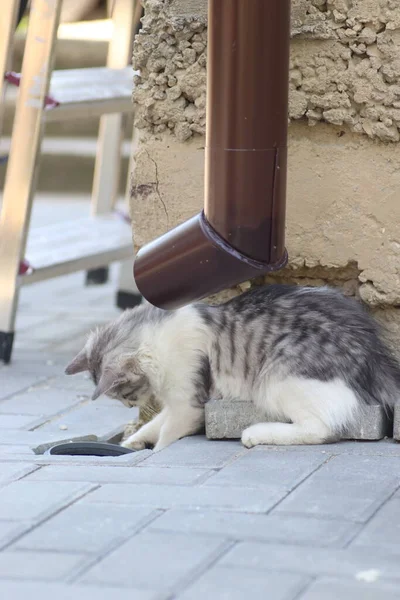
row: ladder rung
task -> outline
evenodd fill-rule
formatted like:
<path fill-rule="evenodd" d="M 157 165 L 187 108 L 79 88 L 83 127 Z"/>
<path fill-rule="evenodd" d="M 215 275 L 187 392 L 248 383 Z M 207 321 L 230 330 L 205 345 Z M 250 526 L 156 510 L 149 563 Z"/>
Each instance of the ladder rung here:
<path fill-rule="evenodd" d="M 26 255 L 32 270 L 19 278 L 19 285 L 24 285 L 50 278 L 82 270 L 86 270 L 105 266 L 115 261 L 123 260 L 131 257 L 133 252 L 131 226 L 117 214 L 107 214 L 109 215 L 83 218 L 31 229 L 28 239 Z"/>
<path fill-rule="evenodd" d="M 54 71 L 51 78 L 50 89 L 45 101 L 44 120 L 49 121 L 57 121 L 95 116 L 110 113 L 124 113 L 133 111 L 132 99 L 133 81 L 134 71 L 129 67 L 121 69 L 113 69 L 105 67 L 94 68 L 61 70 Z M 6 76 L 7 81 L 13 85 L 19 86 L 21 79 L 21 75 L 10 71 Z"/>

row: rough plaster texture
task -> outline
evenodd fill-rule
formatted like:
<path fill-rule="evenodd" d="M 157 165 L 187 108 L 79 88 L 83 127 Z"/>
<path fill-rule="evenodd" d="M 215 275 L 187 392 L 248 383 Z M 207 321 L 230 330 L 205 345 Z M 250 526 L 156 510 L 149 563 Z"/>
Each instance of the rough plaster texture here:
<path fill-rule="evenodd" d="M 288 192 L 287 205 L 287 245 L 291 262 L 287 268 L 262 280 L 245 284 L 218 295 L 217 300 L 228 298 L 251 285 L 274 281 L 316 285 L 327 283 L 340 286 L 346 294 L 360 296 L 384 325 L 395 350 L 400 351 L 400 138 L 400 3 L 396 0 L 292 0 L 292 25 Z M 135 94 L 137 123 L 140 133 L 132 191 L 132 212 L 137 249 L 198 212 L 203 204 L 206 44 L 206 0 L 147 0 L 145 26 L 135 45 L 134 66 L 142 72 Z"/>
<path fill-rule="evenodd" d="M 290 119 L 307 119 L 310 126 L 322 121 L 342 126 L 376 139 L 395 142 L 400 141 L 400 3 L 396 0 L 292 0 L 292 38 L 290 76 Z M 135 94 L 137 126 L 157 134 L 170 129 L 181 142 L 198 133 L 203 134 L 205 130 L 206 50 L 207 0 L 145 0 L 146 13 L 143 30 L 136 40 L 134 54 L 134 67 L 141 70 Z"/>

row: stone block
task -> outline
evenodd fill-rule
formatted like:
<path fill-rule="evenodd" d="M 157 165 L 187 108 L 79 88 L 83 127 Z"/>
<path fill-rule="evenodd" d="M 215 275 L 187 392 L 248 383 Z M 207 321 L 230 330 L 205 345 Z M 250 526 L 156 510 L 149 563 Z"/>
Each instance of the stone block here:
<path fill-rule="evenodd" d="M 229 442 L 221 443 L 217 441 L 210 442 L 203 436 L 192 436 L 176 442 L 165 449 L 161 452 L 152 454 L 143 464 L 143 466 L 173 467 L 180 466 L 210 468 L 220 468 L 247 451 L 237 442 Z"/>
<path fill-rule="evenodd" d="M 353 538 L 359 530 L 359 526 L 343 520 L 325 519 L 316 519 L 312 517 L 286 514 L 280 516 L 261 514 L 239 513 L 200 509 L 191 511 L 185 510 L 171 509 L 152 522 L 148 529 L 152 530 L 178 532 L 189 534 L 197 534 L 201 533 L 213 536 L 217 535 L 233 539 L 252 540 L 273 543 L 280 543 L 316 546 L 323 547 L 342 547 Z"/>
<path fill-rule="evenodd" d="M 28 481 L 79 481 L 97 483 L 134 483 L 180 485 L 192 485 L 197 483 L 207 477 L 210 471 L 206 469 L 200 469 L 184 467 L 167 468 L 157 467 L 148 467 L 132 468 L 132 463 L 127 463 L 126 468 L 117 466 L 102 466 L 101 461 L 98 466 L 86 466 L 52 465 L 46 466 L 27 478 Z"/>
<path fill-rule="evenodd" d="M 179 596 L 179 600 L 203 600 L 207 598 L 229 598 L 229 600 L 242 600 L 250 596 L 252 600 L 264 600 L 268 597 L 277 600 L 293 600 L 298 597 L 299 592 L 309 583 L 309 577 L 286 572 L 283 578 L 281 573 L 264 572 L 256 571 L 250 568 L 230 567 L 216 565 L 205 573 Z"/>
<path fill-rule="evenodd" d="M 250 401 L 242 400 L 225 400 L 219 399 L 209 401 L 205 406 L 206 432 L 208 439 L 240 439 L 243 430 L 254 424 L 266 420 Z M 341 439 L 370 440 L 378 440 L 392 434 L 392 422 L 382 406 L 373 405 L 364 407 L 363 413 L 357 422 L 350 426 L 343 435 Z M 400 425 L 399 427 L 399 438 L 400 436 Z"/>
<path fill-rule="evenodd" d="M 344 520 L 357 523 L 365 523 L 390 497 L 398 485 L 397 481 L 390 482 L 386 479 L 380 481 L 377 473 L 374 481 L 370 479 L 365 480 L 361 477 L 335 478 L 322 475 L 323 468 L 310 477 L 297 488 L 279 504 L 272 513 L 276 515 L 297 513 L 311 517 Z"/>
<path fill-rule="evenodd" d="M 267 454 L 259 452 L 249 451 L 208 478 L 204 485 L 217 486 L 235 486 L 240 480 L 240 485 L 249 488 L 261 488 L 271 486 L 271 482 L 282 490 L 289 491 L 297 486 L 323 464 L 328 459 L 329 455 L 318 453 L 298 453 L 294 461 L 292 454 L 287 452 L 277 452 L 271 451 Z"/>
<path fill-rule="evenodd" d="M 23 480 L 14 482 L 9 484 L 1 490 L 0 499 L 0 520 L 13 520 L 17 521 L 40 520 L 49 516 L 93 489 L 95 485 L 71 482 L 30 482 Z"/>
<path fill-rule="evenodd" d="M 64 580 L 67 576 L 71 575 L 81 567 L 83 556 L 78 554 L 68 554 L 64 552 L 48 553 L 25 551 L 11 552 L 13 551 L 3 551 L 0 555 L 0 578 L 4 578 L 25 580 L 44 580 L 51 581 Z"/>
<path fill-rule="evenodd" d="M 285 490 L 277 487 L 273 481 L 269 487 L 265 486 L 251 491 L 239 483 L 234 486 L 215 487 L 202 485 L 198 486 L 190 486 L 138 484 L 107 484 L 95 490 L 82 501 L 86 503 L 122 504 L 132 506 L 144 506 L 162 509 L 177 508 L 186 509 L 213 508 L 220 510 L 243 512 L 264 513 L 268 511 L 282 499 L 286 494 Z"/>
<path fill-rule="evenodd" d="M 214 560 L 226 550 L 227 545 L 223 538 L 200 535 L 187 535 L 179 533 L 149 532 L 144 531 L 135 536 L 106 557 L 86 573 L 82 579 L 86 583 L 101 585 L 106 584 L 129 588 L 134 585 L 140 588 L 157 589 L 163 592 L 173 592 L 179 588 L 181 583 L 193 580 L 194 574 Z"/>
<path fill-rule="evenodd" d="M 396 441 L 400 441 L 400 401 L 395 405 L 394 412 L 393 433 L 393 437 Z"/>
<path fill-rule="evenodd" d="M 74 553 L 78 552 L 82 554 L 103 553 L 113 546 L 120 544 L 142 527 L 156 514 L 153 509 L 144 507 L 137 507 L 133 510 L 127 510 L 125 506 L 117 505 L 76 503 L 57 514 L 19 540 L 15 546 L 19 549 L 28 549 L 36 552 L 45 551 L 68 552 Z"/>
<path fill-rule="evenodd" d="M 15 600 L 25 600 L 29 598 L 32 600 L 70 600 L 74 598 L 81 600 L 109 600 L 116 597 L 116 591 L 115 587 L 110 588 L 105 586 L 69 585 L 68 584 L 47 582 L 17 582 L 9 580 L 0 581 L 0 597 Z M 136 600 L 164 600 L 165 596 L 161 596 L 159 592 L 155 592 L 150 590 L 140 590 L 135 587 L 130 587 L 130 596 Z"/>
<path fill-rule="evenodd" d="M 338 578 L 331 578 L 325 577 L 314 582 L 299 598 L 299 600 L 356 600 L 360 599 L 365 600 L 397 600 L 399 595 L 398 588 L 398 584 L 380 580 L 380 576 L 378 572 L 376 582 L 372 582 L 360 580 L 342 580 Z M 362 571 L 356 575 L 362 578 L 364 571 Z M 374 576 L 375 570 L 373 570 L 370 575 Z M 365 572 L 366 577 L 369 572 Z"/>
<path fill-rule="evenodd" d="M 379 548 L 384 549 L 389 553 L 395 554 L 398 550 L 399 546 L 400 528 L 400 506 L 399 497 L 395 498 L 387 502 L 372 518 L 361 531 L 357 537 L 351 543 L 350 547 L 368 547 L 372 549 Z"/>
<path fill-rule="evenodd" d="M 360 573 L 371 570 L 377 571 L 384 575 L 386 580 L 400 580 L 400 572 L 398 564 L 398 554 L 389 555 L 376 547 L 372 553 L 370 548 L 344 549 L 300 547 L 296 545 L 255 543 L 247 542 L 240 542 L 222 557 L 219 564 L 234 566 L 240 568 L 248 567 L 261 570 L 265 573 L 266 567 L 272 571 L 279 571 L 300 573 L 311 576 L 328 576 L 354 579 Z M 364 598 L 368 598 L 368 596 L 360 595 L 352 598 Z M 341 598 L 340 594 L 336 595 L 334 599 Z M 326 600 L 323 595 L 317 597 Z"/>

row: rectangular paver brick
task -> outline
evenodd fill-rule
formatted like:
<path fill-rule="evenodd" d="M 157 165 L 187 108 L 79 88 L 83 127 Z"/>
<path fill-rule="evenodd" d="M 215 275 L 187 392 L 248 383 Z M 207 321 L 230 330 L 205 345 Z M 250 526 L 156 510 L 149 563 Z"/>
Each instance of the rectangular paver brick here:
<path fill-rule="evenodd" d="M 273 512 L 277 515 L 286 512 L 307 515 L 316 517 L 341 519 L 356 522 L 366 522 L 373 514 L 388 498 L 393 492 L 398 484 L 386 480 L 364 481 L 360 479 L 330 479 L 319 476 L 319 471 L 303 483 L 281 502 Z"/>
<path fill-rule="evenodd" d="M 79 600 L 109 600 L 118 597 L 118 591 L 115 587 L 78 585 L 66 585 L 61 583 L 41 582 L 16 582 L 0 580 L 0 597 L 5 599 L 16 600 L 70 600 L 74 599 Z M 140 590 L 135 587 L 129 589 L 130 598 L 133 600 L 162 600 L 166 599 L 166 595 L 147 590 Z"/>
<path fill-rule="evenodd" d="M 2 549 L 11 543 L 22 535 L 28 530 L 30 529 L 31 525 L 27 522 L 24 523 L 12 521 L 3 521 L 3 519 L 0 523 L 0 549 Z"/>
<path fill-rule="evenodd" d="M 265 512 L 271 509 L 273 505 L 281 499 L 285 492 L 274 487 L 249 490 L 245 488 L 228 486 L 214 489 L 210 486 L 181 486 L 138 484 L 106 484 L 94 491 L 85 501 L 89 502 L 146 506 L 163 509 L 174 508 L 212 508 L 244 512 Z"/>
<path fill-rule="evenodd" d="M 38 432 L 59 434 L 61 425 L 70 435 L 81 435 L 92 434 L 97 435 L 99 439 L 107 440 L 118 431 L 123 431 L 127 422 L 138 414 L 138 408 L 133 413 L 121 403 L 116 402 L 111 406 L 103 406 L 91 401 L 83 406 L 78 406 L 67 413 L 59 416 L 37 429 Z"/>
<path fill-rule="evenodd" d="M 73 391 L 47 387 L 32 388 L 22 393 L 0 402 L 0 414 L 32 415 L 37 417 L 43 415 L 49 417 L 74 406 L 81 401 L 77 394 Z"/>
<path fill-rule="evenodd" d="M 15 547 L 34 550 L 49 550 L 88 553 L 97 553 L 120 541 L 121 543 L 153 518 L 157 514 L 154 510 L 144 507 L 133 507 L 76 503 L 57 514 L 23 537 L 17 543 Z"/>
<path fill-rule="evenodd" d="M 326 455 L 320 454 L 299 454 L 294 461 L 292 454 L 272 451 L 264 453 L 257 453 L 251 450 L 218 472 L 207 480 L 207 485 L 237 485 L 239 481 L 241 486 L 254 487 L 270 486 L 272 483 L 285 489 L 291 489 L 314 471 L 327 459 Z"/>
<path fill-rule="evenodd" d="M 37 418 L 31 415 L 24 415 L 4 414 L 0 414 L 0 430 L 7 429 L 14 429 L 12 430 L 21 429 L 29 429 L 34 426 L 40 422 Z"/>
<path fill-rule="evenodd" d="M 396 481 L 400 486 L 400 458 L 395 456 L 375 456 L 345 455 L 333 456 L 318 472 L 318 477 L 322 478 L 324 477 L 328 479 L 352 480 L 356 479 L 360 481 L 376 481 L 377 477 L 379 481 L 386 480 L 390 482 Z"/>
<path fill-rule="evenodd" d="M 53 580 L 51 581 L 63 580 L 68 576 L 77 571 L 78 567 L 82 567 L 82 560 L 84 557 L 77 554 L 33 552 L 27 551 L 4 551 L 0 553 L 0 578 L 30 580 Z"/>
<path fill-rule="evenodd" d="M 371 548 L 385 548 L 397 552 L 399 551 L 400 535 L 400 499 L 396 498 L 387 502 L 372 518 L 353 541 L 351 546 L 367 546 Z"/>
<path fill-rule="evenodd" d="M 252 402 L 238 399 L 234 400 L 223 400 L 219 399 L 210 401 L 206 404 L 205 411 L 206 434 L 209 439 L 240 439 L 244 429 L 256 423 L 265 421 L 264 416 L 256 408 Z M 343 434 L 342 439 L 379 440 L 390 434 L 392 423 L 384 409 L 381 405 L 366 406 L 362 414 L 357 421 L 350 426 Z"/>
<path fill-rule="evenodd" d="M 169 467 L 182 466 L 210 468 L 220 468 L 247 451 L 239 442 L 227 442 L 209 441 L 203 436 L 194 436 L 175 442 L 164 450 L 158 453 L 154 453 L 144 464 L 146 466 L 165 466 Z"/>
<path fill-rule="evenodd" d="M 102 583 L 120 586 L 156 589 L 164 592 L 174 590 L 185 581 L 190 581 L 199 568 L 216 559 L 226 549 L 226 543 L 221 539 L 198 535 L 187 535 L 178 533 L 150 532 L 142 532 L 128 541 L 106 557 L 87 572 L 81 579 L 87 583 L 98 584 Z"/>
<path fill-rule="evenodd" d="M 392 584 L 385 582 L 378 581 L 373 583 L 360 581 L 352 581 L 329 578 L 322 578 L 313 583 L 299 598 L 299 600 L 398 600 L 399 596 L 398 584 Z"/>
<path fill-rule="evenodd" d="M 297 598 L 298 594 L 307 584 L 309 580 L 307 577 L 290 573 L 274 573 L 266 571 L 261 572 L 246 568 L 218 566 L 213 567 L 191 585 L 186 591 L 179 595 L 179 600 L 203 600 L 207 599 L 220 600 L 242 600 L 246 598 L 253 600 L 265 600 L 269 598 L 276 600 L 289 600 Z"/>
<path fill-rule="evenodd" d="M 25 462 L 12 462 L 8 463 L 4 462 L 0 462 L 0 485 L 3 485 L 7 483 L 18 479 L 24 476 L 38 468 L 33 463 Z"/>
<path fill-rule="evenodd" d="M 398 553 L 390 554 L 377 549 L 373 552 L 368 548 L 339 549 L 302 547 L 284 544 L 267 544 L 248 542 L 243 542 L 238 544 L 222 557 L 220 564 L 265 570 L 297 572 L 313 576 L 321 575 L 347 577 L 355 578 L 362 571 L 377 570 L 383 578 L 400 580 L 399 560 Z"/>
<path fill-rule="evenodd" d="M 176 531 L 187 533 L 200 533 L 225 537 L 238 540 L 253 540 L 317 546 L 344 546 L 358 531 L 360 526 L 347 523 L 349 522 L 326 519 L 318 519 L 288 515 L 277 516 L 261 514 L 250 514 L 205 510 L 188 511 L 173 509 L 163 514 L 152 522 L 150 526 L 151 530 Z"/>
<path fill-rule="evenodd" d="M 37 383 L 46 379 L 46 377 L 42 375 L 33 373 L 26 374 L 18 373 L 18 374 L 14 371 L 10 371 L 6 366 L 0 370 L 1 385 L 0 398 L 0 412 L 4 412 L 1 407 L 9 404 L 4 399 L 8 398 L 12 395 L 25 390 Z M 18 414 L 18 409 L 15 413 Z"/>
<path fill-rule="evenodd" d="M 209 470 L 183 467 L 176 467 L 172 469 L 157 467 L 142 467 L 132 468 L 130 465 L 122 467 L 116 466 L 101 466 L 101 461 L 99 466 L 85 466 L 51 465 L 43 467 L 27 479 L 31 481 L 79 481 L 99 483 L 137 483 L 180 485 L 192 485 L 204 479 L 210 472 Z M 0 479 L 1 477 L 1 466 L 0 468 Z"/>
<path fill-rule="evenodd" d="M 30 482 L 24 480 L 11 483 L 2 489 L 0 495 L 0 519 L 9 520 L 24 520 L 41 519 L 52 513 L 81 496 L 95 487 L 91 484 L 78 483 L 72 482 Z"/>

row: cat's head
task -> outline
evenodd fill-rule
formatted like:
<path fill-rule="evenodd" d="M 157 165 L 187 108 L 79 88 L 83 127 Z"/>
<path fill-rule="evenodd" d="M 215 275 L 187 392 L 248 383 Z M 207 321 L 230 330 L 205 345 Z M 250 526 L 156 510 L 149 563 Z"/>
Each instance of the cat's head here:
<path fill-rule="evenodd" d="M 84 347 L 65 369 L 66 374 L 71 375 L 88 371 L 96 387 L 92 397 L 93 401 L 103 394 L 120 401 L 128 407 L 138 406 L 144 404 L 150 400 L 152 392 L 149 380 L 143 369 L 143 362 L 140 357 L 139 349 L 140 343 L 140 325 L 143 319 L 142 311 L 138 308 L 133 311 L 127 311 L 120 318 L 108 325 L 100 328 L 90 334 Z"/>

